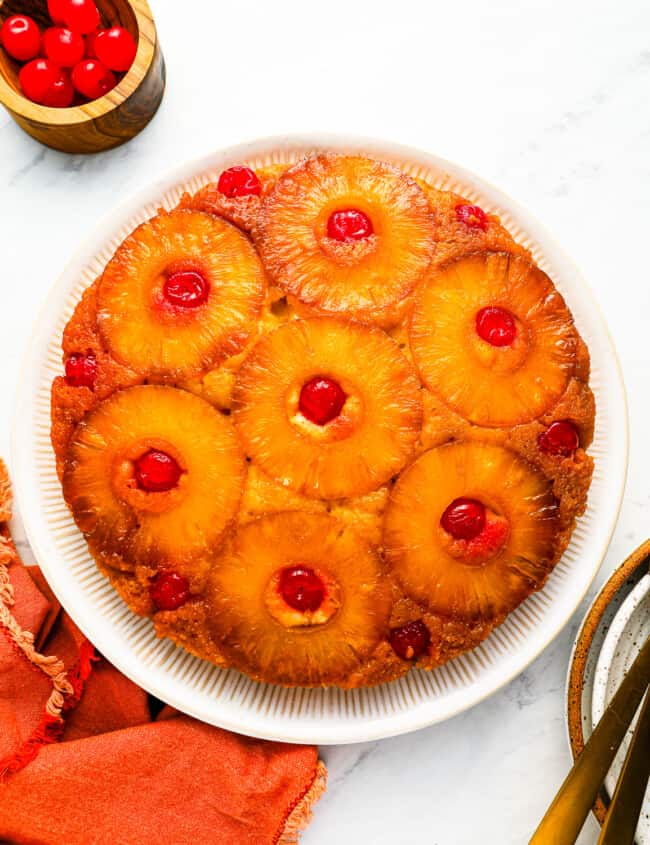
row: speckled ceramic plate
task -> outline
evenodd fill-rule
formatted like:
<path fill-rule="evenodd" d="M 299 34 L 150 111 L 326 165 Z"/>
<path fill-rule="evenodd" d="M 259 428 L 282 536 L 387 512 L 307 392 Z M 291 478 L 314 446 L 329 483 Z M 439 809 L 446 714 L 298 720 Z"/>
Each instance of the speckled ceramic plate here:
<path fill-rule="evenodd" d="M 643 643 L 650 633 L 650 539 L 633 553 L 612 575 L 600 591 L 589 610 L 578 634 L 572 654 L 567 685 L 567 710 L 569 741 L 574 759 L 578 756 Z M 632 732 L 632 725 L 596 802 L 593 811 L 598 821 L 602 823 L 618 776 Z M 650 796 L 646 792 L 646 799 L 637 830 L 636 845 L 650 845 Z"/>
<path fill-rule="evenodd" d="M 37 323 L 21 377 L 13 435 L 14 482 L 28 537 L 48 581 L 76 623 L 110 661 L 140 685 L 177 708 L 203 720 L 245 734 L 294 742 L 341 743 L 371 740 L 410 731 L 448 718 L 484 699 L 521 672 L 562 629 L 587 590 L 605 554 L 619 510 L 627 466 L 627 422 L 625 394 L 616 356 L 602 314 L 575 266 L 533 216 L 499 190 L 457 166 L 428 153 L 380 141 L 321 135 L 267 139 L 222 150 L 179 168 L 112 212 L 72 259 L 56 283 Z M 597 406 L 595 436 L 590 451 L 596 461 L 587 510 L 577 525 L 570 545 L 542 592 L 533 595 L 478 648 L 432 673 L 414 672 L 391 684 L 355 691 L 290 689 L 256 683 L 234 671 L 223 671 L 156 637 L 151 622 L 132 614 L 96 568 L 62 498 L 49 437 L 49 395 L 52 379 L 61 372 L 60 335 L 85 287 L 95 279 L 122 239 L 159 207 L 174 207 L 184 189 L 194 191 L 227 167 L 240 162 L 256 167 L 277 162 L 292 162 L 305 155 L 324 150 L 371 155 L 391 162 L 441 188 L 454 190 L 498 215 L 514 237 L 527 246 L 564 296 L 592 355 L 591 383 Z"/>

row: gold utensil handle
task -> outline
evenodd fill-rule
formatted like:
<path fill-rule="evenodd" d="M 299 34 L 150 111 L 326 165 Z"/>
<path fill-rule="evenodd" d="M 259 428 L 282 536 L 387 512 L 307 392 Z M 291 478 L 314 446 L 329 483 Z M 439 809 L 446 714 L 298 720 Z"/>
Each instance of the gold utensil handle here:
<path fill-rule="evenodd" d="M 528 845 L 573 845 L 592 806 L 612 761 L 633 718 L 650 681 L 650 639 L 648 639 L 618 689 L 586 745 L 560 789 L 557 795 L 530 841 Z"/>
<path fill-rule="evenodd" d="M 633 845 L 636 829 L 650 774 L 650 694 L 647 691 L 643 705 L 605 821 L 597 845 Z"/>

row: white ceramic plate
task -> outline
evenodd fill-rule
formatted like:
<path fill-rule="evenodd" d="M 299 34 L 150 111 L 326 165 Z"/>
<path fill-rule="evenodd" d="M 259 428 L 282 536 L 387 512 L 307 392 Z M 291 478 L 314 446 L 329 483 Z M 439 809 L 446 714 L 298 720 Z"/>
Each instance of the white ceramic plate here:
<path fill-rule="evenodd" d="M 645 575 L 627 597 L 617 612 L 605 637 L 598 659 L 594 675 L 592 698 L 592 730 L 601 719 L 605 710 L 650 634 L 650 575 Z M 636 723 L 636 718 L 632 723 L 605 779 L 605 786 L 610 796 L 614 793 L 615 788 Z M 636 845 L 648 845 L 650 841 L 650 784 L 646 794 L 635 837 Z"/>
<path fill-rule="evenodd" d="M 320 135 L 271 138 L 224 149 L 176 170 L 112 212 L 80 248 L 57 281 L 36 324 L 20 380 L 13 434 L 13 468 L 18 501 L 30 543 L 49 583 L 75 622 L 113 664 L 144 688 L 175 707 L 205 721 L 243 734 L 293 742 L 340 743 L 366 741 L 407 732 L 447 719 L 489 696 L 523 670 L 562 629 L 586 592 L 604 556 L 617 519 L 627 469 L 627 415 L 625 393 L 617 359 L 604 319 L 580 273 L 536 219 L 503 193 L 459 167 L 430 154 L 381 141 Z M 96 568 L 62 498 L 49 437 L 50 420 L 49 395 L 52 378 L 61 372 L 60 335 L 85 287 L 93 281 L 127 233 L 161 207 L 175 206 L 183 190 L 196 190 L 226 167 L 243 162 L 253 166 L 290 161 L 322 149 L 372 155 L 392 162 L 442 188 L 453 189 L 498 215 L 514 237 L 531 249 L 537 262 L 549 274 L 567 301 L 592 355 L 591 385 L 597 402 L 596 434 L 590 451 L 596 462 L 587 511 L 576 528 L 570 545 L 542 592 L 533 595 L 478 648 L 434 672 L 413 672 L 391 684 L 355 691 L 290 689 L 259 684 L 233 671 L 222 671 L 155 636 L 151 622 L 132 614 Z"/>

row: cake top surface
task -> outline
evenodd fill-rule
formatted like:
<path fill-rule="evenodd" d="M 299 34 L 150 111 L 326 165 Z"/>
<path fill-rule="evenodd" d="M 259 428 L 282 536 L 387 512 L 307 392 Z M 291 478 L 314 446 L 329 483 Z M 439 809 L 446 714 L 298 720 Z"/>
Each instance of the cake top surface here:
<path fill-rule="evenodd" d="M 255 679 L 289 685 L 356 687 L 392 680 L 415 666 L 431 669 L 479 643 L 532 591 L 540 589 L 568 543 L 576 518 L 584 508 L 593 464 L 586 451 L 593 433 L 594 406 L 589 384 L 589 355 L 561 294 L 494 215 L 450 192 L 416 181 L 393 165 L 360 156 L 320 154 L 286 167 L 230 168 L 170 211 L 160 211 L 125 238 L 97 281 L 86 290 L 63 334 L 65 374 L 52 384 L 52 436 L 65 498 L 99 566 L 134 611 L 152 617 L 158 631 L 201 657 L 239 669 Z"/>

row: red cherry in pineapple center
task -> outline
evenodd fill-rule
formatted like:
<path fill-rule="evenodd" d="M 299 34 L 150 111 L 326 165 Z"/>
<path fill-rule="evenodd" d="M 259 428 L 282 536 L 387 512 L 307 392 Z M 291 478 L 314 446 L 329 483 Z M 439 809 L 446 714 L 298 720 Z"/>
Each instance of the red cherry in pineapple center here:
<path fill-rule="evenodd" d="M 219 178 L 217 186 L 220 193 L 229 198 L 234 198 L 253 195 L 259 196 L 261 193 L 261 184 L 259 179 L 253 170 L 244 166 L 234 166 L 222 172 Z"/>
<path fill-rule="evenodd" d="M 301 390 L 299 400 L 299 408 L 302 415 L 310 421 L 318 425 L 324 425 L 336 418 L 340 413 L 346 401 L 346 395 L 338 383 L 332 379 L 322 376 L 317 376 L 304 384 Z"/>
<path fill-rule="evenodd" d="M 579 436 L 576 427 L 570 422 L 566 420 L 553 422 L 539 437 L 538 444 L 541 450 L 549 454 L 556 455 L 567 456 L 573 453 L 579 446 Z"/>
<path fill-rule="evenodd" d="M 476 316 L 476 331 L 483 340 L 496 347 L 510 346 L 514 341 L 517 334 L 517 328 L 514 316 L 508 310 L 498 307 L 487 307 L 480 310 Z"/>
<path fill-rule="evenodd" d="M 348 242 L 362 240 L 371 236 L 374 231 L 372 223 L 370 219 L 363 211 L 353 208 L 336 211 L 331 214 L 327 223 L 327 234 L 329 238 L 342 242 Z"/>
<path fill-rule="evenodd" d="M 151 449 L 139 457 L 134 463 L 134 475 L 139 488 L 148 492 L 164 492 L 175 488 L 178 484 L 182 471 L 175 459 L 166 453 L 160 450 Z"/>
<path fill-rule="evenodd" d="M 417 658 L 427 650 L 431 640 L 429 631 L 425 624 L 420 620 L 416 620 L 399 627 L 392 629 L 389 634 L 389 641 L 393 649 L 398 656 L 406 660 Z"/>
<path fill-rule="evenodd" d="M 186 578 L 174 572 L 169 571 L 165 571 L 157 574 L 152 580 L 149 586 L 149 591 L 151 599 L 159 610 L 175 610 L 186 602 L 190 596 L 189 583 Z"/>
<path fill-rule="evenodd" d="M 283 599 L 289 606 L 301 612 L 316 611 L 321 605 L 325 597 L 326 590 L 322 579 L 310 568 L 302 566 L 295 566 L 284 569 L 281 573 L 278 588 Z"/>
<path fill-rule="evenodd" d="M 170 274 L 165 281 L 163 288 L 163 293 L 167 301 L 174 306 L 184 308 L 195 308 L 205 303 L 209 294 L 209 283 L 198 271 L 190 270 L 184 270 Z"/>
<path fill-rule="evenodd" d="M 472 540 L 482 532 L 486 523 L 486 508 L 479 500 L 461 497 L 452 501 L 443 514 L 440 521 L 443 529 L 455 539 Z"/>

